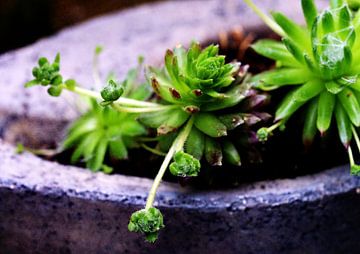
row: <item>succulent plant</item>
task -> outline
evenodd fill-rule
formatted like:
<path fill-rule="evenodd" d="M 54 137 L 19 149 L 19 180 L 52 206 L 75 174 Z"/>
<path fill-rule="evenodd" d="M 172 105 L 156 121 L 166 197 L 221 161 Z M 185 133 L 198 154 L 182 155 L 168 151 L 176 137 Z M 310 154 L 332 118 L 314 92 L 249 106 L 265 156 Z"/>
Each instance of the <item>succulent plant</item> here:
<path fill-rule="evenodd" d="M 128 148 L 140 147 L 136 139 L 137 137 L 147 135 L 147 131 L 145 127 L 136 120 L 136 115 L 117 111 L 108 106 L 100 106 L 95 99 L 90 99 L 90 109 L 73 123 L 69 130 L 66 138 L 63 143 L 63 149 L 74 149 L 70 162 L 75 163 L 81 159 L 86 162 L 86 167 L 94 171 L 102 170 L 108 174 L 112 171 L 111 167 L 104 164 L 105 156 L 107 152 L 112 158 L 122 160 L 128 158 Z M 127 85 L 123 90 L 124 94 L 130 98 L 145 99 L 149 98 L 150 92 L 144 84 L 139 86 L 129 83 L 127 78 L 123 83 Z M 111 80 L 109 83 L 112 87 L 115 82 Z"/>
<path fill-rule="evenodd" d="M 122 95 L 135 100 L 147 100 L 151 94 L 151 91 L 146 83 L 142 84 L 137 84 L 137 79 L 140 68 L 131 69 L 128 73 L 124 81 L 120 83 L 109 78 L 107 85 L 102 90 L 100 94 L 103 101 L 100 106 L 94 97 L 92 97 L 93 92 L 85 90 L 79 87 L 75 80 L 70 79 L 64 82 L 60 72 L 60 56 L 58 53 L 52 65 L 45 57 L 39 59 L 39 66 L 33 69 L 33 75 L 35 79 L 25 84 L 26 88 L 35 85 L 51 86 L 48 90 L 49 94 L 53 96 L 58 96 L 63 89 L 72 90 L 85 91 L 86 98 L 90 108 L 82 115 L 78 119 L 73 122 L 62 145 L 61 150 L 74 149 L 71 158 L 71 162 L 75 163 L 80 160 L 86 163 L 86 167 L 94 171 L 101 170 L 106 173 L 111 173 L 113 168 L 103 163 L 107 152 L 112 158 L 121 160 L 128 158 L 128 148 L 138 147 L 140 145 L 135 138 L 147 135 L 147 131 L 145 127 L 136 120 L 136 115 L 114 110 L 109 106 Z"/>
<path fill-rule="evenodd" d="M 149 193 L 145 208 L 134 213 L 131 217 L 129 225 L 129 231 L 144 233 L 148 241 L 152 242 L 156 240 L 158 231 L 163 227 L 163 219 L 160 211 L 153 207 L 157 189 L 168 167 L 171 173 L 179 177 L 194 177 L 198 175 L 201 165 L 200 161 L 203 157 L 210 165 L 222 165 L 223 161 L 237 166 L 241 164 L 239 148 L 252 134 L 247 128 L 239 132 L 240 139 L 227 138 L 228 134 L 236 133 L 240 126 L 250 126 L 269 118 L 268 114 L 257 111 L 261 105 L 265 104 L 269 99 L 268 95 L 259 93 L 249 86 L 246 75 L 248 66 L 240 66 L 239 62 L 225 63 L 225 57 L 218 54 L 218 46 L 211 45 L 202 50 L 199 44 L 194 42 L 187 51 L 183 46 L 176 47 L 174 51 L 168 50 L 165 56 L 165 68 L 159 68 L 149 67 L 146 76 L 156 95 L 156 101 L 146 101 L 149 96 L 145 84 L 139 87 L 133 86 L 135 70 L 130 71 L 127 79 L 122 83 L 118 83 L 112 80 L 99 93 L 80 87 L 75 81 L 57 84 L 60 89 L 65 89 L 93 99 L 90 111 L 81 117 L 72 127 L 67 138 L 64 143 L 65 148 L 76 147 L 73 156 L 73 162 L 84 157 L 88 167 L 98 171 L 102 166 L 106 151 L 117 158 L 122 159 L 127 157 L 127 149 L 135 143 L 150 151 L 165 157 Z M 158 137 L 144 137 L 136 139 L 139 135 L 145 135 L 146 131 L 141 124 L 149 128 L 156 128 Z M 158 141 L 158 147 L 152 148 L 144 143 Z M 94 82 L 99 83 L 99 75 L 94 73 Z"/>
<path fill-rule="evenodd" d="M 301 107 L 307 107 L 303 133 L 303 142 L 308 144 L 312 142 L 317 130 L 322 134 L 328 130 L 334 117 L 335 118 L 340 139 L 348 153 L 351 167 L 351 174 L 360 174 L 360 168 L 355 164 L 350 144 L 353 136 L 360 151 L 360 144 L 356 128 L 360 126 L 360 84 L 359 73 L 360 55 L 357 49 L 360 47 L 360 12 L 355 13 L 351 11 L 346 3 L 340 0 L 331 0 L 329 8 L 319 14 L 313 0 L 301 0 L 306 26 L 300 26 L 282 14 L 276 12 L 272 14 L 273 20 L 260 11 L 250 0 L 245 0 L 264 20 L 270 27 L 282 37 L 282 41 L 266 40 L 261 40 L 253 45 L 253 49 L 260 54 L 276 61 L 276 68 L 259 74 L 252 78 L 252 83 L 258 88 L 265 90 L 272 90 L 288 86 L 293 87 L 289 93 L 279 105 L 275 114 L 275 123 L 272 127 L 259 129 L 258 135 L 261 140 L 266 140 L 269 133 L 280 126 L 284 126 L 285 122 Z"/>
<path fill-rule="evenodd" d="M 180 177 L 192 177 L 197 176 L 200 170 L 200 161 L 203 157 L 211 165 L 222 165 L 224 159 L 227 163 L 239 166 L 241 162 L 237 145 L 227 138 L 228 132 L 233 132 L 238 127 L 244 125 L 251 125 L 268 118 L 268 114 L 253 112 L 252 111 L 268 101 L 268 96 L 264 94 L 258 94 L 255 90 L 251 89 L 246 81 L 247 66 L 241 67 L 239 62 L 225 63 L 225 57 L 218 54 L 218 46 L 211 45 L 202 50 L 198 43 L 193 42 L 188 50 L 181 46 L 177 46 L 173 51 L 167 50 L 165 57 L 165 66 L 161 69 L 150 67 L 147 73 L 147 77 L 159 99 L 160 104 L 167 105 L 166 109 L 139 115 L 139 121 L 146 126 L 157 129 L 157 134 L 163 136 L 162 141 L 167 144 L 166 149 L 167 153 L 149 195 L 146 205 L 145 210 L 152 207 L 157 189 L 163 175 L 172 159 L 174 160 L 169 168 L 171 173 Z"/>

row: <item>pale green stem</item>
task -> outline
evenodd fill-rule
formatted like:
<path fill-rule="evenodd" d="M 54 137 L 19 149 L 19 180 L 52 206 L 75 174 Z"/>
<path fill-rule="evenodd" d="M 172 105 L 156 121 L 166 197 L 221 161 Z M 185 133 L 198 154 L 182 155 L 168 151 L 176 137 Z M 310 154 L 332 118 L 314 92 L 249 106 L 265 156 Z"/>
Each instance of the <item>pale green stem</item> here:
<path fill-rule="evenodd" d="M 351 147 L 349 146 L 347 150 L 348 152 L 349 159 L 350 165 L 350 167 L 354 166 L 355 164 L 352 151 Z"/>
<path fill-rule="evenodd" d="M 39 156 L 51 157 L 54 156 L 59 153 L 59 151 L 55 149 L 36 149 L 27 147 L 23 147 L 24 151 L 26 151 Z"/>
<path fill-rule="evenodd" d="M 281 36 L 285 36 L 285 34 L 282 28 L 271 18 L 263 12 L 254 4 L 252 0 L 243 0 L 259 17 L 263 20 L 266 25 L 276 33 Z"/>
<path fill-rule="evenodd" d="M 164 105 L 156 107 L 146 107 L 142 108 L 134 107 L 124 107 L 120 105 L 113 103 L 112 106 L 114 109 L 120 112 L 129 113 L 141 113 L 156 112 L 173 108 L 178 107 L 177 105 Z"/>
<path fill-rule="evenodd" d="M 273 125 L 267 128 L 267 131 L 270 133 L 274 131 L 276 129 L 283 124 L 283 120 L 281 120 L 279 121 Z"/>
<path fill-rule="evenodd" d="M 112 103 L 125 106 L 136 107 L 156 107 L 163 106 L 163 105 L 156 103 L 149 102 L 143 101 L 127 98 L 120 98 Z M 87 89 L 76 86 L 75 88 L 71 89 L 70 89 L 65 85 L 63 85 L 63 88 L 76 93 L 80 95 L 84 95 L 85 96 L 90 97 L 101 100 L 102 98 L 100 94 L 100 93 Z"/>
<path fill-rule="evenodd" d="M 360 153 L 360 141 L 359 136 L 358 136 L 356 131 L 353 125 L 352 127 L 352 131 L 356 144 L 359 151 Z"/>
<path fill-rule="evenodd" d="M 154 148 L 152 148 L 145 144 L 141 144 L 141 148 L 142 147 L 146 150 L 157 155 L 162 156 L 166 156 L 166 153 L 160 151 Z"/>
<path fill-rule="evenodd" d="M 174 154 L 182 149 L 187 138 L 190 133 L 191 130 L 194 122 L 194 117 L 191 117 L 184 128 L 182 130 L 173 143 L 165 157 L 163 162 L 156 177 L 155 178 L 152 186 L 149 193 L 146 204 L 145 209 L 150 209 L 153 205 L 156 194 L 156 192 L 160 184 L 164 174 L 165 173 L 167 168 L 172 159 Z"/>

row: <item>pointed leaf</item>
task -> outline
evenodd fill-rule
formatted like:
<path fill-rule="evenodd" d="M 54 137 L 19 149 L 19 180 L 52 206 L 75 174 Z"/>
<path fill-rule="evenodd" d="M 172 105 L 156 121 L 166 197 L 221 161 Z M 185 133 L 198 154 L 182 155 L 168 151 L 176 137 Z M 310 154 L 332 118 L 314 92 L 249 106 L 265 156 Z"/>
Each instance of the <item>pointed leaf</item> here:
<path fill-rule="evenodd" d="M 234 144 L 227 140 L 225 140 L 223 144 L 223 153 L 225 161 L 231 164 L 236 166 L 240 166 L 241 165 L 241 161 L 240 156 Z"/>
<path fill-rule="evenodd" d="M 127 159 L 128 157 L 128 152 L 124 143 L 122 139 L 121 138 L 117 138 L 119 139 L 109 141 L 109 150 L 110 156 L 114 157 L 114 158 L 122 160 L 123 159 Z"/>
<path fill-rule="evenodd" d="M 188 137 L 184 146 L 184 148 L 185 152 L 190 154 L 199 160 L 202 158 L 204 150 L 205 144 L 205 138 L 204 134 L 197 129 L 198 128 L 193 127 Z"/>
<path fill-rule="evenodd" d="M 205 137 L 205 147 L 204 151 L 205 155 L 205 158 L 210 165 L 213 166 L 221 166 L 222 164 L 222 160 L 223 156 L 221 146 L 215 139 L 209 137 Z"/>
<path fill-rule="evenodd" d="M 341 141 L 345 147 L 346 148 L 348 147 L 352 138 L 351 122 L 348 117 L 345 111 L 341 105 L 340 103 L 337 103 L 335 107 L 335 114 L 338 130 L 339 136 Z"/>
<path fill-rule="evenodd" d="M 303 133 L 303 137 L 302 135 L 304 145 L 308 145 L 312 144 L 312 143 L 317 131 L 316 123 L 317 119 L 318 103 L 317 99 L 315 97 L 310 103 L 307 110 L 305 118 Z"/>
<path fill-rule="evenodd" d="M 343 91 L 338 94 L 338 97 L 341 104 L 346 113 L 353 124 L 358 127 L 360 124 L 360 108 L 359 103 L 357 99 L 352 90 L 345 88 Z"/>
<path fill-rule="evenodd" d="M 320 94 L 318 102 L 317 125 L 317 127 L 320 132 L 323 133 L 330 127 L 331 119 L 332 119 L 333 111 L 335 104 L 335 95 L 331 93 L 330 93 L 326 90 L 325 90 Z"/>
<path fill-rule="evenodd" d="M 226 126 L 215 116 L 213 114 L 207 113 L 198 113 L 195 117 L 194 125 L 201 131 L 207 135 L 211 137 L 217 137 L 226 136 L 227 134 Z"/>
<path fill-rule="evenodd" d="M 316 18 L 317 14 L 317 10 L 313 0 L 301 0 L 302 8 L 304 14 L 308 29 L 311 30 L 313 24 Z"/>
<path fill-rule="evenodd" d="M 278 120 L 287 118 L 291 116 L 295 111 L 312 98 L 318 95 L 324 88 L 324 87 L 321 80 L 312 80 L 310 81 L 309 81 L 303 85 L 296 89 L 286 97 L 277 109 L 275 117 L 276 121 Z"/>
<path fill-rule="evenodd" d="M 282 65 L 287 66 L 299 66 L 299 63 L 296 61 L 294 59 L 281 42 L 280 42 L 273 40 L 267 39 L 263 39 L 258 41 L 254 44 L 251 47 L 259 54 L 276 61 L 280 61 Z"/>
<path fill-rule="evenodd" d="M 308 70 L 304 69 L 286 68 L 278 69 L 263 72 L 254 76 L 251 80 L 255 87 L 261 88 L 263 90 L 271 90 L 276 89 L 282 86 L 295 85 L 302 84 L 311 79 L 311 74 Z"/>

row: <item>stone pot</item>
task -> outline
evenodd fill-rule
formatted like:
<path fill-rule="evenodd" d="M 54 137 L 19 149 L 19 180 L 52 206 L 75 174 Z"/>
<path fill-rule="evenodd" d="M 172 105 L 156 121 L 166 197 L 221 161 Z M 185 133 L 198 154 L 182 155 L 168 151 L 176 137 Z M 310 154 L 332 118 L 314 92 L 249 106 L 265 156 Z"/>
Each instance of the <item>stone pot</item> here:
<path fill-rule="evenodd" d="M 161 60 L 164 50 L 180 42 L 187 43 L 192 39 L 203 41 L 213 38 L 221 31 L 227 31 L 240 24 L 247 30 L 258 28 L 261 22 L 241 1 L 210 0 L 206 1 L 175 1 L 143 6 L 106 16 L 78 25 L 23 49 L 0 56 L 0 133 L 3 139 L 0 143 L 0 253 L 215 253 L 360 253 L 360 179 L 349 175 L 348 165 L 327 170 L 317 174 L 291 179 L 268 181 L 243 185 L 231 190 L 201 191 L 164 182 L 158 193 L 156 204 L 163 212 L 166 225 L 155 245 L 145 243 L 142 236 L 127 232 L 127 225 L 130 214 L 144 205 L 151 181 L 147 179 L 117 175 L 111 176 L 44 160 L 28 153 L 16 155 L 13 146 L 16 141 L 46 143 L 59 141 L 67 122 L 76 117 L 77 113 L 72 105 L 74 97 L 69 94 L 60 98 L 52 98 L 46 95 L 46 90 L 38 86 L 24 91 L 22 85 L 29 79 L 32 67 L 40 55 L 51 57 L 58 51 L 62 53 L 64 77 L 76 77 L 78 81 L 86 86 L 91 86 L 91 54 L 98 43 L 106 47 L 101 59 L 100 71 L 116 70 L 121 78 L 128 68 L 135 65 L 137 55 L 142 54 L 153 63 Z M 264 9 L 274 6 L 294 17 L 299 16 L 299 4 L 294 2 L 281 6 L 281 0 L 257 1 Z"/>

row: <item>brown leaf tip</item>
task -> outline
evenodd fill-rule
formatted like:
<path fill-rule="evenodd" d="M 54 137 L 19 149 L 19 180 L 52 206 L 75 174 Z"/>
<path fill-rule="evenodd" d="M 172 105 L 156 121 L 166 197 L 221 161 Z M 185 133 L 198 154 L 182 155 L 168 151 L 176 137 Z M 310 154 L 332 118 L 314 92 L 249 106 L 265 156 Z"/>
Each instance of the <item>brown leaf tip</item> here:
<path fill-rule="evenodd" d="M 196 89 L 192 91 L 195 96 L 199 97 L 203 95 L 203 93 L 200 89 Z"/>
<path fill-rule="evenodd" d="M 185 109 L 186 112 L 192 114 L 196 113 L 200 111 L 200 108 L 196 106 L 186 106 Z"/>
<path fill-rule="evenodd" d="M 169 88 L 169 90 L 173 98 L 178 99 L 182 98 L 181 97 L 181 94 L 175 89 L 173 88 Z"/>
<path fill-rule="evenodd" d="M 153 88 L 156 93 L 160 93 L 159 86 L 159 84 L 155 77 L 152 77 L 151 80 L 151 84 Z"/>

